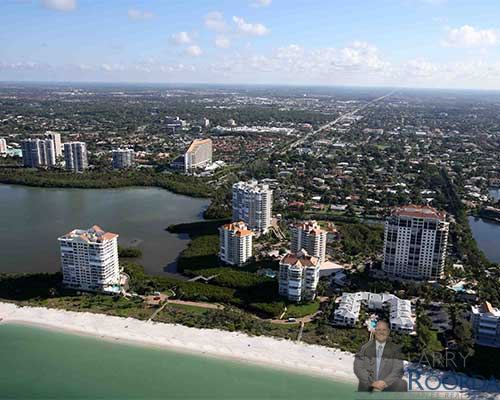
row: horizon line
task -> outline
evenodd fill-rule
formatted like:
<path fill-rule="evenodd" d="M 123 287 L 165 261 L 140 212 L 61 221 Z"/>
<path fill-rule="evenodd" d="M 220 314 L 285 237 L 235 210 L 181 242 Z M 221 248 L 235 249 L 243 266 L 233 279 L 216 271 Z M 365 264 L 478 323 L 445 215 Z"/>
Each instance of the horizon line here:
<path fill-rule="evenodd" d="M 398 90 L 449 91 L 465 91 L 488 92 L 500 92 L 500 89 L 468 88 L 432 87 L 399 86 L 383 85 L 354 85 L 332 84 L 308 84 L 266 83 L 223 83 L 219 82 L 215 83 L 201 82 L 157 82 L 135 81 L 58 81 L 40 80 L 12 81 L 0 79 L 0 85 L 9 84 L 30 84 L 75 85 L 142 85 L 146 86 L 157 85 L 166 86 L 170 85 L 185 86 L 210 86 L 221 87 L 228 86 L 239 87 L 237 86 L 246 87 L 252 86 L 259 87 L 278 87 L 301 88 L 340 88 L 363 89 L 387 89 Z"/>

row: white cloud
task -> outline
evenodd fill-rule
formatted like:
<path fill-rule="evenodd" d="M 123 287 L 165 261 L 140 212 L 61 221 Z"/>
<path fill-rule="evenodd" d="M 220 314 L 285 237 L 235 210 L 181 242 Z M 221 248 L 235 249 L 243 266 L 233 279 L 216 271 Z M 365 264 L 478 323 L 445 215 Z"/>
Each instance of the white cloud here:
<path fill-rule="evenodd" d="M 202 55 L 202 49 L 197 45 L 193 45 L 188 47 L 185 49 L 185 54 L 189 55 L 190 56 L 197 57 Z"/>
<path fill-rule="evenodd" d="M 269 34 L 270 30 L 262 24 L 258 23 L 253 24 L 247 22 L 241 17 L 233 16 L 232 20 L 236 24 L 237 30 L 240 33 L 255 36 L 263 36 Z"/>
<path fill-rule="evenodd" d="M 66 12 L 75 10 L 77 6 L 76 0 L 41 0 L 41 2 L 42 6 L 48 9 L 52 9 L 53 10 Z"/>
<path fill-rule="evenodd" d="M 204 20 L 205 27 L 210 30 L 217 32 L 224 32 L 227 30 L 227 26 L 226 22 L 222 13 L 217 11 L 213 11 L 205 15 Z"/>
<path fill-rule="evenodd" d="M 170 40 L 171 43 L 175 45 L 181 45 L 190 44 L 194 41 L 193 40 L 190 35 L 187 32 L 184 31 L 171 35 Z"/>
<path fill-rule="evenodd" d="M 215 42 L 215 46 L 218 48 L 229 48 L 231 44 L 230 39 L 225 36 L 220 35 L 216 37 Z"/>
<path fill-rule="evenodd" d="M 414 59 L 408 61 L 401 66 L 399 73 L 401 77 L 431 78 L 432 78 L 439 74 L 442 67 L 427 60 L 420 58 Z"/>
<path fill-rule="evenodd" d="M 129 9 L 128 12 L 128 17 L 130 20 L 139 21 L 147 20 L 153 18 L 154 14 L 151 12 L 147 11 L 143 11 L 136 9 Z"/>
<path fill-rule="evenodd" d="M 447 35 L 445 39 L 442 43 L 443 46 L 450 47 L 481 47 L 494 46 L 498 44 L 500 36 L 500 32 L 495 29 L 477 29 L 469 25 L 465 25 L 458 28 L 448 29 Z"/>
<path fill-rule="evenodd" d="M 351 45 L 340 50 L 337 57 L 332 63 L 338 67 L 346 68 L 354 68 L 363 67 L 376 70 L 381 70 L 388 66 L 388 63 L 382 60 L 377 48 L 365 42 L 360 42 L 358 41 L 351 44 Z"/>
<path fill-rule="evenodd" d="M 116 64 L 118 63 L 112 64 L 104 63 L 100 65 L 100 67 L 101 69 L 106 72 L 110 72 L 125 71 L 126 69 L 126 67 L 122 64 Z"/>
<path fill-rule="evenodd" d="M 272 2 L 272 0 L 255 0 L 250 4 L 254 7 L 265 7 L 269 6 Z"/>

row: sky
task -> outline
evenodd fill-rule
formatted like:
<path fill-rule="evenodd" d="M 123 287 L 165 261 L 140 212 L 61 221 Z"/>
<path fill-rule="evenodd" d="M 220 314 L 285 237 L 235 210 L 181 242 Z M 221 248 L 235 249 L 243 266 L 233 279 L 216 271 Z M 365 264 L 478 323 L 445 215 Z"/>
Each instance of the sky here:
<path fill-rule="evenodd" d="M 0 0 L 0 81 L 54 81 L 259 84 L 371 86 L 488 89 L 500 89 L 500 0 L 116 0 Z"/>

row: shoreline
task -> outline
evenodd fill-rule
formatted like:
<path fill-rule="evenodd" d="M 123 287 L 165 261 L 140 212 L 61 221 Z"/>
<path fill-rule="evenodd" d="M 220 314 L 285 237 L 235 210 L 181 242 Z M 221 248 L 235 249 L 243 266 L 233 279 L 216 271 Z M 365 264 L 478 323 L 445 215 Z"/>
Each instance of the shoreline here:
<path fill-rule="evenodd" d="M 353 371 L 354 354 L 328 347 L 265 336 L 250 336 L 245 333 L 187 327 L 182 325 L 143 321 L 138 319 L 38 307 L 22 306 L 0 301 L 0 324 L 23 325 L 52 331 L 104 340 L 108 342 L 173 352 L 200 357 L 207 357 L 317 378 L 330 380 L 336 383 L 352 385 L 355 392 L 358 381 Z M 481 387 L 486 382 L 478 378 L 466 379 L 467 386 L 452 388 L 444 387 L 437 392 L 426 384 L 428 379 L 443 377 L 447 372 L 427 369 L 420 372 L 419 379 L 412 379 L 416 384 L 413 390 L 407 393 L 431 395 L 435 398 L 454 396 L 461 398 L 485 398 L 498 393 L 484 392 L 475 392 L 474 388 Z M 415 365 L 406 364 L 406 367 L 415 368 Z M 496 387 L 500 387 L 500 382 L 496 381 Z M 423 390 L 417 388 L 419 382 Z M 408 381 L 408 375 L 403 378 Z"/>
<path fill-rule="evenodd" d="M 329 379 L 339 383 L 357 385 L 357 380 L 352 371 L 353 355 L 336 349 L 331 349 L 321 346 L 282 340 L 265 336 L 254 337 L 238 332 L 229 332 L 211 329 L 203 329 L 187 327 L 182 325 L 143 321 L 135 319 L 89 313 L 84 313 L 35 307 L 20 307 L 14 304 L 0 302 L 0 324 L 22 325 L 36 327 L 53 331 L 79 335 L 109 342 L 170 351 L 202 357 L 207 357 L 236 362 L 325 379 Z M 310 365 L 312 359 L 316 365 Z"/>

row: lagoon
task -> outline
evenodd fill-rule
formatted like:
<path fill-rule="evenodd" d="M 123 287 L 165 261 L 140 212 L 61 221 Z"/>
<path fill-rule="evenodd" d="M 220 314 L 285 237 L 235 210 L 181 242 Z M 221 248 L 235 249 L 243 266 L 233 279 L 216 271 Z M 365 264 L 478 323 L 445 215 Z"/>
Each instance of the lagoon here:
<path fill-rule="evenodd" d="M 500 263 L 500 224 L 476 217 L 470 216 L 468 219 L 473 236 L 479 247 L 490 261 L 496 263 Z"/>
<path fill-rule="evenodd" d="M 96 224 L 109 231 L 120 234 L 119 244 L 123 246 L 137 245 L 143 252 L 143 258 L 136 260 L 144 265 L 146 273 L 161 275 L 166 271 L 175 273 L 175 261 L 180 252 L 185 249 L 189 241 L 188 237 L 169 233 L 164 229 L 171 224 L 201 220 L 203 211 L 208 207 L 209 201 L 176 194 L 160 188 L 146 188 L 138 187 L 114 189 L 70 189 L 42 188 L 0 184 L 0 272 L 54 272 L 60 269 L 58 237 L 76 228 L 87 228 Z"/>

